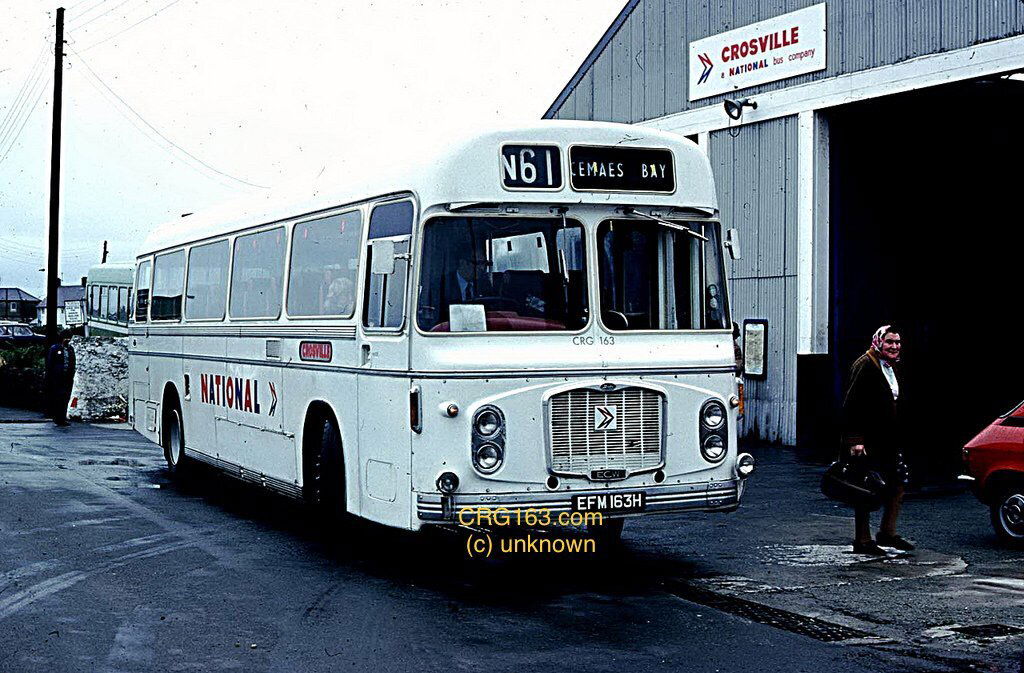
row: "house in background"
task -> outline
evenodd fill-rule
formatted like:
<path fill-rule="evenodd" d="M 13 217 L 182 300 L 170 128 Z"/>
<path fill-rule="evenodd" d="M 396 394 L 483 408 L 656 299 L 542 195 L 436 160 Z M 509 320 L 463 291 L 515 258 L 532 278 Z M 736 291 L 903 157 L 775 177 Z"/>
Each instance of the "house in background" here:
<path fill-rule="evenodd" d="M 57 324 L 61 329 L 84 323 L 85 303 L 86 291 L 84 279 L 82 284 L 69 286 L 59 285 L 57 289 Z M 37 323 L 45 325 L 48 298 L 38 305 L 36 311 Z M 67 309 L 69 303 L 78 309 L 76 314 L 72 308 L 72 318 L 78 317 L 69 324 L 68 320 Z"/>
<path fill-rule="evenodd" d="M 8 320 L 27 323 L 33 321 L 37 315 L 37 306 L 41 303 L 39 299 L 19 288 L 6 288 L 0 288 L 0 320 Z"/>

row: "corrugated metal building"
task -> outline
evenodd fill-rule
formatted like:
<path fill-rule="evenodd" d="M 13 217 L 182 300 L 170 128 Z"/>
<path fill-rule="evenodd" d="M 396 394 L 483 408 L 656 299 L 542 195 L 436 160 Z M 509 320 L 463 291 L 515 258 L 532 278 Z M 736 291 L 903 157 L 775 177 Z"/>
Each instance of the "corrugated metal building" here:
<path fill-rule="evenodd" d="M 546 117 L 649 124 L 692 137 L 708 152 L 717 178 L 723 222 L 740 230 L 744 257 L 731 265 L 731 290 L 735 319 L 768 319 L 769 371 L 764 381 L 747 381 L 749 406 L 744 431 L 747 437 L 788 444 L 806 440 L 830 445 L 848 363 L 865 349 L 874 326 L 891 320 L 903 325 L 909 386 L 917 382 L 916 411 L 920 415 L 964 412 L 961 426 L 931 436 L 954 447 L 978 423 L 993 416 L 1002 404 L 1023 397 L 1019 359 L 971 354 L 962 368 L 951 364 L 964 344 L 962 329 L 973 324 L 998 326 L 998 309 L 1011 297 L 991 292 L 994 284 L 1013 281 L 1013 258 L 993 257 L 993 249 L 1021 242 L 1017 237 L 996 244 L 978 239 L 980 219 L 1021 218 L 1007 198 L 1019 177 L 1021 80 L 1009 75 L 1024 70 L 1024 2 L 1011 0 L 630 0 L 547 113 Z M 772 79 L 770 66 L 789 67 L 767 52 L 798 36 L 808 44 L 820 38 L 818 65 L 809 71 Z M 996 269 L 980 306 L 962 282 L 991 272 Z M 730 69 L 740 61 L 765 69 L 753 85 Z M 748 98 L 754 103 L 736 121 L 726 114 L 724 101 Z M 789 17 L 822 14 L 821 24 L 800 22 L 802 33 L 784 34 Z M 935 386 L 982 394 L 951 393 L 937 400 Z"/>

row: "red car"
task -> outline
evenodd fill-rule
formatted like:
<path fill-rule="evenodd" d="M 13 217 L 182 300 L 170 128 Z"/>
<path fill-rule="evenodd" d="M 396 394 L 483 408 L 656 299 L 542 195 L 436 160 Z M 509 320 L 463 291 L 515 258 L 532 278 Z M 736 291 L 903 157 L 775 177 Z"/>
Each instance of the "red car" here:
<path fill-rule="evenodd" d="M 1019 544 L 1024 544 L 1024 401 L 1012 410 L 998 418 L 970 441 L 962 451 L 967 473 L 963 478 L 972 481 L 974 491 L 978 498 L 990 507 L 992 525 L 1001 539 Z"/>

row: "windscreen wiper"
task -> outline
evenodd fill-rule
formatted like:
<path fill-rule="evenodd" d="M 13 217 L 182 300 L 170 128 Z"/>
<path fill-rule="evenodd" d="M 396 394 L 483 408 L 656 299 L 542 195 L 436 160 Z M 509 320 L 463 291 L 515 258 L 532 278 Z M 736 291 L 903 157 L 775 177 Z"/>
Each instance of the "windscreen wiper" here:
<path fill-rule="evenodd" d="M 658 217 L 628 207 L 623 209 L 624 214 L 638 216 L 658 223 L 665 227 L 680 231 L 706 242 L 709 240 L 707 237 L 695 231 L 684 225 L 668 221 Z"/>

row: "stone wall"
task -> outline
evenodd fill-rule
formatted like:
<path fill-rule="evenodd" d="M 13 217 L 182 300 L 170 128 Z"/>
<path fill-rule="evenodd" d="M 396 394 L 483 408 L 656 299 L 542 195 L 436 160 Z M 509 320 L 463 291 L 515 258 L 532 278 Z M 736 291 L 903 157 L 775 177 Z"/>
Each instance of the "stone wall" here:
<path fill-rule="evenodd" d="M 76 369 L 71 399 L 68 412 L 69 418 L 90 422 L 104 420 L 123 420 L 127 418 L 129 389 L 128 384 L 128 364 L 127 337 L 90 337 L 74 336 L 71 342 L 76 354 Z"/>

